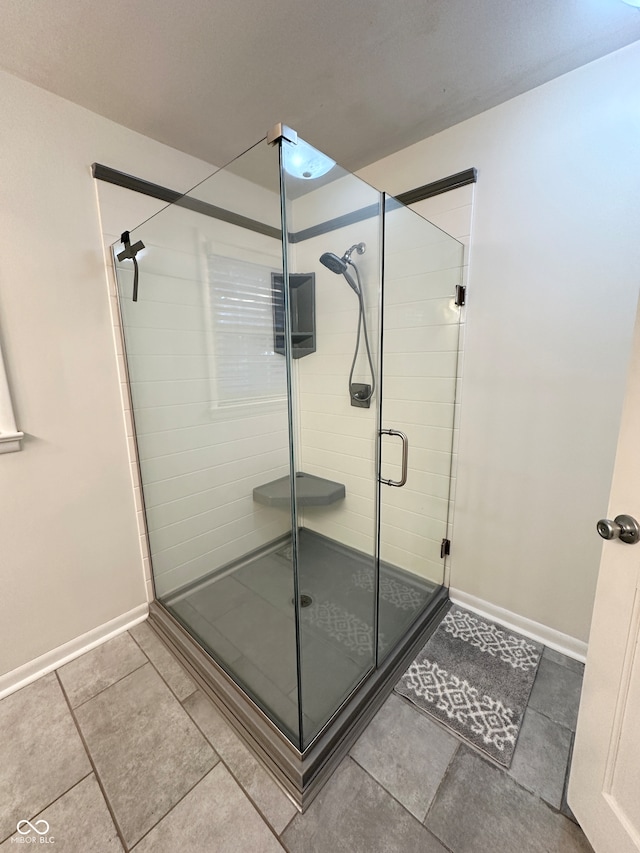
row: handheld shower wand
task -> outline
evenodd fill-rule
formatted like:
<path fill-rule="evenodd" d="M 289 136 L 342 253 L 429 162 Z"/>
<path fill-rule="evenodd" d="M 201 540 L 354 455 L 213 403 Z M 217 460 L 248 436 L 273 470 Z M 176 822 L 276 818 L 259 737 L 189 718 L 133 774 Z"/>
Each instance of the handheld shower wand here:
<path fill-rule="evenodd" d="M 352 246 L 345 252 L 341 258 L 335 254 L 330 252 L 324 253 L 320 258 L 320 262 L 334 273 L 343 275 L 350 286 L 359 297 L 361 295 L 359 287 L 354 281 L 348 271 L 348 264 L 356 268 L 351 259 L 351 255 L 355 250 L 360 255 L 364 254 L 366 247 L 365 243 L 361 242 Z"/>
<path fill-rule="evenodd" d="M 358 297 L 359 307 L 356 345 L 349 375 L 349 393 L 352 405 L 368 408 L 375 390 L 375 373 L 371 353 L 365 316 L 364 301 L 358 268 L 350 258 L 354 251 L 360 255 L 364 254 L 366 247 L 365 243 L 361 242 L 352 246 L 340 257 L 330 252 L 325 253 L 320 257 L 320 261 L 323 265 L 336 274 L 341 274 Z M 352 382 L 359 349 L 361 329 L 364 333 L 364 338 L 368 362 L 371 375 L 371 386 Z M 349 265 L 353 268 L 356 278 L 355 282 L 349 271 Z"/>

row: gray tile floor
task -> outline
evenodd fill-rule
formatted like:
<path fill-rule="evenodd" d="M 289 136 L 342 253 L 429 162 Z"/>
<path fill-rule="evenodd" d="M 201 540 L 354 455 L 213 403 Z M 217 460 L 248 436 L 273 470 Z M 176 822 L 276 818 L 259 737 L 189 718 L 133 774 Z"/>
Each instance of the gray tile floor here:
<path fill-rule="evenodd" d="M 145 622 L 0 701 L 0 852 L 15 849 L 18 821 L 28 820 L 42 830 L 46 820 L 58 853 L 109 853 L 119 851 L 250 853 L 343 853 L 575 853 L 592 850 L 579 828 L 566 814 L 565 781 L 582 678 L 581 666 L 545 649 L 511 769 L 504 771 L 395 694 L 391 695 L 306 813 L 301 816 Z"/>

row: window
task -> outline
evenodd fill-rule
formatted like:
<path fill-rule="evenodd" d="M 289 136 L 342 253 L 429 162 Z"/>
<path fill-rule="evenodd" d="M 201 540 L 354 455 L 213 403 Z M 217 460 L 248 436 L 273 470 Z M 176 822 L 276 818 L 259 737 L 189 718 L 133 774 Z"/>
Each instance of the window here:
<path fill-rule="evenodd" d="M 286 376 L 284 359 L 274 349 L 272 274 L 273 268 L 241 260 L 208 254 L 208 282 L 206 296 L 209 302 L 207 314 L 209 321 L 208 336 L 213 406 L 218 407 L 281 400 L 286 398 Z"/>

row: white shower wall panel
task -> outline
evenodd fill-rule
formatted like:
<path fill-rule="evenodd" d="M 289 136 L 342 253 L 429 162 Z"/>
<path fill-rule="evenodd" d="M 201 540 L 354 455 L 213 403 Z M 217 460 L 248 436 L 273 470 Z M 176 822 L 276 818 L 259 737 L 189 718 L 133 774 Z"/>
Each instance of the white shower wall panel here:
<path fill-rule="evenodd" d="M 302 525 L 343 544 L 372 555 L 375 549 L 376 433 L 376 413 L 377 391 L 370 409 L 351 407 L 349 390 L 349 373 L 355 347 L 358 318 L 358 299 L 342 276 L 334 274 L 319 263 L 320 256 L 327 251 L 341 256 L 352 244 L 366 242 L 366 254 L 353 256 L 361 275 L 369 336 L 374 364 L 378 361 L 379 267 L 379 218 L 372 218 L 293 244 L 293 269 L 298 272 L 316 271 L 316 352 L 296 361 L 298 434 L 297 451 L 300 469 L 304 472 L 337 481 L 345 485 L 346 499 L 330 507 L 303 508 L 298 517 Z M 353 209 L 354 199 L 348 199 L 351 207 L 341 210 L 339 202 L 332 209 L 324 197 L 329 186 L 312 194 L 319 197 L 315 217 L 326 214 L 327 219 Z M 353 381 L 371 383 L 364 347 L 362 343 Z M 371 188 L 365 187 L 362 204 L 371 204 Z M 295 220 L 295 227 L 306 222 L 303 211 Z M 311 207 L 311 198 L 300 199 Z"/>
<path fill-rule="evenodd" d="M 126 301 L 122 317 L 128 327 L 127 346 L 130 385 L 135 405 L 136 452 L 144 484 L 146 519 L 157 595 L 167 594 L 282 536 L 290 530 L 289 510 L 266 507 L 253 501 L 253 488 L 288 473 L 288 424 L 285 397 L 238 404 L 222 399 L 216 380 L 216 352 L 211 340 L 216 333 L 209 288 L 214 285 L 208 259 L 216 257 L 276 270 L 281 268 L 280 241 L 187 210 L 174 208 L 130 235 L 132 240 L 142 238 L 147 248 L 140 258 L 140 293 L 145 296 L 144 312 L 134 302 Z M 232 190 L 251 198 L 240 212 L 269 221 L 273 200 L 270 193 L 235 176 L 217 176 L 225 181 L 229 208 L 238 207 Z M 129 221 L 124 208 L 132 193 L 120 189 L 124 221 Z M 132 273 L 119 274 L 131 289 Z M 283 363 L 282 388 L 285 392 Z"/>
<path fill-rule="evenodd" d="M 386 225 L 384 317 L 383 427 L 403 431 L 409 443 L 407 483 L 399 489 L 383 486 L 381 492 L 381 559 L 437 583 L 443 582 L 443 562 L 440 556 L 441 542 L 447 531 L 456 376 L 458 359 L 459 310 L 453 299 L 456 285 L 461 284 L 461 246 L 445 233 L 402 211 L 390 211 Z M 382 477 L 396 479 L 400 476 L 401 454 L 398 439 L 383 438 Z"/>
<path fill-rule="evenodd" d="M 410 437 L 409 480 L 404 489 L 383 490 L 381 528 L 382 558 L 430 579 L 442 580 L 441 543 L 443 524 L 447 520 L 454 409 L 453 395 L 458 361 L 458 311 L 450 298 L 461 279 L 459 245 L 418 220 L 415 227 L 394 235 L 394 254 L 384 262 L 394 275 L 388 278 L 385 293 L 384 339 L 383 414 L 389 412 L 383 426 L 403 429 Z M 348 376 L 355 343 L 358 303 L 345 281 L 317 263 L 322 252 L 333 251 L 339 255 L 352 244 L 364 240 L 377 252 L 378 220 L 371 219 L 295 244 L 296 272 L 316 270 L 317 352 L 298 361 L 299 456 L 301 470 L 345 483 L 346 500 L 331 507 L 305 508 L 301 516 L 305 526 L 366 553 L 372 553 L 372 530 L 375 517 L 375 485 L 376 408 L 362 409 L 350 406 Z M 368 321 L 377 358 L 378 318 L 377 270 L 368 249 L 364 256 L 354 256 L 365 284 Z M 400 467 L 400 448 L 396 442 L 384 440 L 382 477 L 397 477 Z M 362 351 L 354 380 L 368 382 Z M 466 221 L 461 230 L 469 232 L 470 194 L 464 191 Z M 457 206 L 462 197 L 458 194 L 451 202 Z"/>

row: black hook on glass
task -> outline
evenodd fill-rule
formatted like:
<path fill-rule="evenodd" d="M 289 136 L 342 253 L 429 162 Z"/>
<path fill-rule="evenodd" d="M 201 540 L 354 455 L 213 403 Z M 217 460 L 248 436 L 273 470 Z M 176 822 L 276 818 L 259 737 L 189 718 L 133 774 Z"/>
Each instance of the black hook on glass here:
<path fill-rule="evenodd" d="M 129 259 L 133 261 L 134 267 L 133 296 L 133 302 L 137 301 L 138 295 L 138 264 L 136 258 L 138 252 L 145 248 L 144 244 L 140 240 L 132 246 L 130 242 L 130 233 L 126 231 L 121 234 L 121 241 L 125 248 L 123 251 L 117 254 L 117 259 L 121 261 Z"/>

